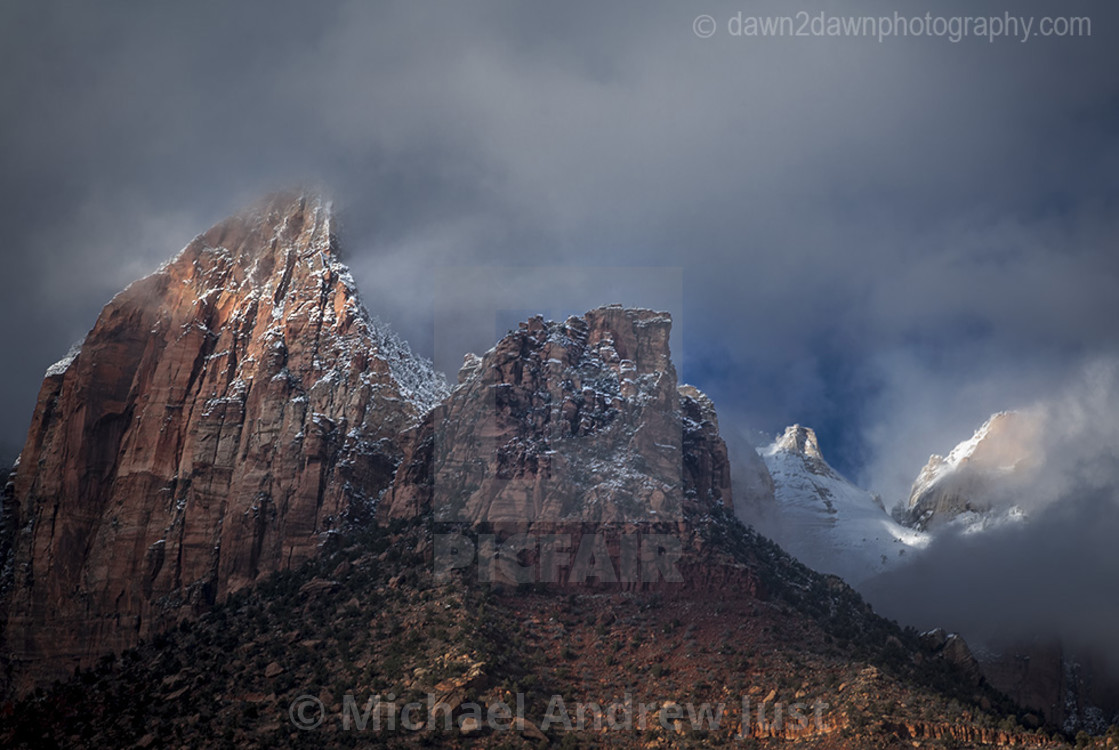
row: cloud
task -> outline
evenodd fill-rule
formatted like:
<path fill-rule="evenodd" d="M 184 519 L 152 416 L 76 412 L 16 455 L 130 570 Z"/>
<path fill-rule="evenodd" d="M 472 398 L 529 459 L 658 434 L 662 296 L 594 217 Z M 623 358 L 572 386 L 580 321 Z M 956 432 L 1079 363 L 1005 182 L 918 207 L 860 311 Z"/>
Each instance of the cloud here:
<path fill-rule="evenodd" d="M 9 4 L 0 23 L 0 95 L 13 105 L 0 125 L 6 155 L 0 183 L 6 238 L 0 346 L 16 353 L 0 380 L 0 431 L 21 441 L 42 370 L 92 323 L 97 310 L 127 279 L 153 268 L 196 234 L 264 191 L 296 181 L 326 182 L 338 197 L 345 250 L 371 311 L 391 321 L 420 351 L 435 354 L 435 322 L 455 312 L 438 294 L 431 270 L 443 267 L 656 267 L 683 270 L 682 378 L 703 387 L 734 420 L 772 433 L 791 421 L 814 425 L 842 472 L 879 478 L 896 465 L 912 472 L 946 439 L 974 426 L 1007 395 L 1029 399 L 1063 377 L 1087 354 L 1114 346 L 1116 167 L 1113 7 L 1092 6 L 1095 37 L 1033 43 L 904 39 L 696 39 L 693 10 L 672 2 L 430 5 L 338 1 L 311 6 L 302 3 L 172 6 Z M 985 12 L 1052 13 L 1048 5 L 1019 2 L 984 6 Z M 831 13 L 880 13 L 880 2 L 829 4 Z M 702 9 L 721 21 L 744 6 L 716 1 Z M 973 14 L 974 5 L 949 1 L 936 12 Z M 757 3 L 750 12 L 789 12 L 784 3 Z M 890 435 L 905 435 L 913 451 L 895 452 Z"/>
<path fill-rule="evenodd" d="M 1040 428 L 1034 467 L 1013 483 L 1014 494 L 996 500 L 1026 508 L 1029 520 L 999 525 L 971 535 L 946 527 L 914 562 L 861 586 L 876 609 L 903 622 L 921 627 L 943 626 L 963 633 L 969 640 L 1002 646 L 1045 638 L 1059 638 L 1063 643 L 1105 655 L 1119 654 L 1119 601 L 1107 591 L 1119 573 L 1119 561 L 1114 545 L 1119 535 L 1119 460 L 1114 447 L 1119 444 L 1119 357 L 1095 358 L 1048 397 L 1026 406 L 1022 413 Z"/>
<path fill-rule="evenodd" d="M 978 535 L 942 535 L 910 565 L 863 584 L 862 591 L 878 612 L 920 628 L 943 627 L 963 634 L 970 642 L 999 646 L 1057 637 L 1067 645 L 1114 656 L 1119 648 L 1119 602 L 1107 592 L 1119 573 L 1119 558 L 1112 553 L 1119 529 L 1119 499 L 1113 486 L 1107 489 L 1091 488 L 1075 491 L 1044 509 L 1029 524 L 1010 524 Z"/>
<path fill-rule="evenodd" d="M 1033 1 L 939 2 L 920 12 L 1092 16 L 1092 38 L 950 43 L 939 39 L 697 39 L 691 30 L 695 14 L 789 13 L 788 3 L 711 1 L 699 9 L 676 2 L 281 2 L 236 3 L 7 3 L 0 6 L 0 162 L 0 219 L 4 272 L 0 276 L 0 451 L 22 444 L 44 370 L 92 325 L 100 307 L 131 279 L 153 270 L 202 230 L 268 191 L 301 182 L 324 183 L 337 196 L 343 249 L 369 309 L 453 373 L 464 351 L 488 348 L 484 327 L 452 326 L 463 302 L 446 293 L 447 268 L 498 276 L 479 303 L 507 311 L 503 283 L 526 295 L 562 291 L 585 306 L 616 301 L 659 306 L 666 295 L 643 285 L 636 272 L 612 285 L 579 283 L 606 269 L 633 268 L 679 274 L 673 345 L 681 376 L 713 397 L 735 461 L 735 501 L 746 501 L 753 436 L 796 422 L 813 426 L 832 465 L 892 503 L 902 499 L 931 452 L 944 453 L 997 410 L 1043 404 L 1049 417 L 1053 471 L 1033 523 L 972 538 L 944 537 L 911 567 L 876 583 L 871 599 L 892 617 L 987 634 L 1018 635 L 1044 628 L 1113 648 L 1117 605 L 1101 588 L 1116 579 L 1114 469 L 1108 447 L 1117 445 L 1114 370 L 1119 312 L 1119 81 L 1118 6 L 1099 2 L 1063 7 Z M 804 10 L 878 15 L 899 5 L 850 0 Z M 543 267 L 567 269 L 557 291 L 532 273 Z"/>
<path fill-rule="evenodd" d="M 1110 474 L 1109 457 L 1119 439 L 1119 353 L 1102 348 L 1090 354 L 1051 361 L 1035 356 L 1009 360 L 994 359 L 973 348 L 974 363 L 969 379 L 962 386 L 943 372 L 954 365 L 922 362 L 908 352 L 882 356 L 875 361 L 877 376 L 884 383 L 882 394 L 868 413 L 865 439 L 874 458 L 866 464 L 860 482 L 882 492 L 888 506 L 906 501 L 918 471 L 933 453 L 943 456 L 973 433 L 992 413 L 1007 410 L 1022 411 L 1041 433 L 1036 449 L 1040 463 L 1024 480 L 1029 493 L 1017 503 L 1032 508 L 1048 505 L 1073 489 L 1119 487 L 1119 474 Z"/>

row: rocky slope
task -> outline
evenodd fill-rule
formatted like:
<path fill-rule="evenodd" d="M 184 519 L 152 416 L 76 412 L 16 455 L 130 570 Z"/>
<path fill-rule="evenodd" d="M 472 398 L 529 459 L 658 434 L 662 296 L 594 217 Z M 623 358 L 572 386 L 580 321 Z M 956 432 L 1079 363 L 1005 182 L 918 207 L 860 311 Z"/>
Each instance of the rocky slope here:
<path fill-rule="evenodd" d="M 1073 736 L 1082 730 L 1094 735 L 1104 734 L 1113 726 L 1119 734 L 1119 683 L 1114 676 L 1114 670 L 1105 655 L 1097 651 L 1062 644 L 1057 638 L 1044 641 L 1022 642 L 982 654 L 981 668 L 989 681 L 1021 705 L 1033 709 L 1041 717 Z"/>
<path fill-rule="evenodd" d="M 947 643 L 903 629 L 878 617 L 840 580 L 814 573 L 719 509 L 696 525 L 697 538 L 763 585 L 752 591 L 730 584 L 717 595 L 688 585 L 663 583 L 637 592 L 606 586 L 500 586 L 480 582 L 466 571 L 442 580 L 433 574 L 434 536 L 430 513 L 380 527 L 350 528 L 333 538 L 318 557 L 235 595 L 202 616 L 52 688 L 0 708 L 0 742 L 6 747 L 88 746 L 187 747 L 573 747 L 764 747 L 832 749 L 906 747 L 1070 747 L 1021 725 L 1026 717 L 976 679 Z M 523 705 L 524 726 L 472 717 L 519 705 Z M 356 721 L 377 696 L 381 721 Z M 403 726 L 402 708 L 417 702 L 410 727 Z M 602 712 L 614 709 L 615 723 L 607 725 Z M 555 712 L 559 698 L 571 720 Z"/>
<path fill-rule="evenodd" d="M 300 565 L 347 516 L 364 514 L 390 482 L 401 453 L 396 436 L 445 392 L 439 375 L 365 313 L 346 267 L 339 261 L 329 205 L 313 195 L 279 194 L 199 235 L 167 265 L 119 293 L 104 309 L 83 343 L 46 373 L 20 462 L 7 489 L 4 505 L 4 653 L 21 688 L 90 664 L 103 654 L 129 647 L 274 571 Z"/>
<path fill-rule="evenodd" d="M 776 523 L 766 529 L 785 549 L 814 569 L 837 575 L 855 587 L 870 577 L 904 563 L 909 555 L 919 552 L 928 542 L 928 536 L 920 531 L 904 527 L 891 518 L 878 497 L 855 486 L 832 468 L 822 456 L 814 430 L 794 424 L 772 444 L 759 450 L 773 480 L 778 508 Z"/>

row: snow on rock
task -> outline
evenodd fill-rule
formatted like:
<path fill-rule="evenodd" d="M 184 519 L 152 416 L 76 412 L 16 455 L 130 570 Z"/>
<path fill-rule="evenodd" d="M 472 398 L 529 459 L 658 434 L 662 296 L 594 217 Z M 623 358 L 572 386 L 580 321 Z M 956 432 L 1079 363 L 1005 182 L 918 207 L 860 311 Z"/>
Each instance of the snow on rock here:
<path fill-rule="evenodd" d="M 466 355 L 456 390 L 411 435 L 390 494 L 377 509 L 383 520 L 412 517 L 433 509 L 436 520 L 510 526 L 579 522 L 632 522 L 680 518 L 687 508 L 732 507 L 729 466 L 711 401 L 694 387 L 678 386 L 668 346 L 671 320 L 665 313 L 611 305 L 559 323 L 537 316 L 523 323 L 482 356 Z"/>
<path fill-rule="evenodd" d="M 1041 423 L 1036 416 L 1025 412 L 1005 411 L 994 414 L 979 427 L 971 437 L 955 446 L 946 457 L 932 455 L 915 480 L 901 519 L 908 525 L 921 529 L 950 524 L 971 533 L 1008 521 L 1022 520 L 1024 512 L 1014 504 L 1012 488 L 1027 480 L 1030 471 L 1040 460 Z"/>
<path fill-rule="evenodd" d="M 28 571 L 6 593 L 3 621 L 12 660 L 28 667 L 17 679 L 24 687 L 62 676 L 199 612 L 272 572 L 296 566 L 319 551 L 322 541 L 349 520 L 361 521 L 389 485 L 402 451 L 399 437 L 447 392 L 444 378 L 363 308 L 348 269 L 339 261 L 329 203 L 315 194 L 277 194 L 200 234 L 160 270 L 129 285 L 104 308 L 82 345 L 49 369 L 42 385 L 22 461 L 11 480 L 10 528 L 21 529 L 12 541 L 12 566 Z"/>
<path fill-rule="evenodd" d="M 857 487 L 839 474 L 823 459 L 814 430 L 795 424 L 773 443 L 758 450 L 772 477 L 780 515 L 776 528 L 771 531 L 781 545 L 807 565 L 823 572 L 835 574 L 855 585 L 906 561 L 909 554 L 925 547 L 930 539 L 927 534 L 901 525 L 889 516 L 878 497 Z"/>
<path fill-rule="evenodd" d="M 50 366 L 46 371 L 44 376 L 46 378 L 63 375 L 69 368 L 81 352 L 85 340 L 84 338 L 72 345 L 64 357 Z"/>
<path fill-rule="evenodd" d="M 414 354 L 408 344 L 377 318 L 372 318 L 370 334 L 376 342 L 376 356 L 388 365 L 391 374 L 403 396 L 414 404 L 421 415 L 432 409 L 448 395 L 449 391 L 445 377 L 435 369 L 431 361 Z"/>

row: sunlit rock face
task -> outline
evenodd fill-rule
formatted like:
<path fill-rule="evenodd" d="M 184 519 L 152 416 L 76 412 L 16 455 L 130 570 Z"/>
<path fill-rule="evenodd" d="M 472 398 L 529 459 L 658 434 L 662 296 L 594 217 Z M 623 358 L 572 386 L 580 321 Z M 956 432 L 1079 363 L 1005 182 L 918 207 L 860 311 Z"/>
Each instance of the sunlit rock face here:
<path fill-rule="evenodd" d="M 446 393 L 441 377 L 365 313 L 346 267 L 339 262 L 329 204 L 314 195 L 276 195 L 198 236 L 167 265 L 121 292 L 106 306 L 81 346 L 47 371 L 22 456 L 6 492 L 5 650 L 24 685 L 56 676 L 128 646 L 276 570 L 300 564 L 347 517 L 366 513 L 390 482 L 401 453 L 396 436 Z"/>
<path fill-rule="evenodd" d="M 912 487 L 905 511 L 905 519 L 908 524 L 921 529 L 933 528 L 959 518 L 961 522 L 981 522 L 983 515 L 994 509 L 1010 511 L 1016 500 L 1016 494 L 1025 487 L 1042 461 L 1041 449 L 1042 423 L 1038 415 L 1026 412 L 1002 412 L 992 416 L 967 440 L 960 443 L 945 457 L 933 455 L 922 469 Z"/>

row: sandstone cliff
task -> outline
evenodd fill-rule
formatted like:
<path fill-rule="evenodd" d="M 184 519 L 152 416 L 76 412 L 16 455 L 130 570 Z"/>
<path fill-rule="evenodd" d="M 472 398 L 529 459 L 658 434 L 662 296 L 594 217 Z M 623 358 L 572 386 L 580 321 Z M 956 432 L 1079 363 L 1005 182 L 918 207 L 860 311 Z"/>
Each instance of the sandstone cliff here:
<path fill-rule="evenodd" d="M 329 205 L 313 195 L 277 195 L 200 235 L 159 271 L 129 286 L 106 306 L 82 345 L 46 373 L 24 449 L 5 497 L 4 650 L 23 687 L 86 665 L 102 654 L 122 649 L 274 571 L 300 564 L 348 516 L 365 512 L 389 484 L 401 454 L 396 437 L 446 390 L 434 370 L 365 313 L 346 267 L 339 262 Z"/>
<path fill-rule="evenodd" d="M 982 706 L 997 697 L 958 664 L 962 643 L 933 652 L 916 635 L 880 618 L 840 579 L 815 573 L 733 518 L 726 454 L 712 403 L 695 388 L 678 387 L 668 352 L 669 319 L 660 313 L 609 306 L 557 324 L 532 319 L 481 357 L 468 356 L 458 388 L 408 433 L 392 490 L 377 507 L 385 523 L 352 525 L 307 565 L 246 590 L 225 606 L 37 697 L 0 706 L 0 743 L 33 748 L 45 743 L 148 747 L 170 737 L 181 743 L 242 747 L 277 746 L 311 736 L 336 745 L 354 736 L 343 722 L 324 720 L 317 736 L 297 732 L 292 711 L 315 689 L 323 711 L 338 717 L 346 699 L 340 692 L 392 691 L 394 696 L 434 695 L 458 720 L 436 734 L 414 734 L 417 744 L 504 746 L 520 736 L 484 731 L 477 719 L 460 714 L 467 704 L 491 708 L 521 692 L 531 717 L 541 717 L 554 696 L 647 702 L 667 720 L 681 706 L 664 695 L 727 707 L 726 721 L 703 730 L 700 741 L 717 744 L 778 737 L 819 747 L 896 746 L 901 739 L 934 738 L 983 745 L 1033 739 L 995 729 Z M 592 540 L 591 576 L 534 579 L 576 587 L 505 587 L 510 578 L 484 577 L 461 565 L 440 576 L 440 537 L 510 539 L 569 534 L 571 551 Z M 625 544 L 655 535 L 665 549 L 677 541 L 679 578 L 613 578 L 612 562 L 626 559 Z M 608 738 L 616 746 L 675 746 L 699 727 L 678 719 L 621 729 Z M 600 726 L 549 732 L 529 721 L 519 734 L 529 741 L 600 742 Z M 799 721 L 792 712 L 810 706 L 816 722 Z M 804 456 L 806 440 L 791 445 Z"/>
<path fill-rule="evenodd" d="M 436 520 L 509 527 L 572 522 L 674 522 L 683 518 L 686 508 L 708 509 L 717 504 L 732 509 L 729 465 L 712 403 L 695 388 L 678 386 L 668 347 L 671 320 L 666 313 L 609 306 L 557 323 L 537 317 L 523 324 L 483 356 L 467 355 L 457 389 L 408 436 L 404 458 L 387 501 L 379 512 L 384 520 L 433 512 Z"/>

